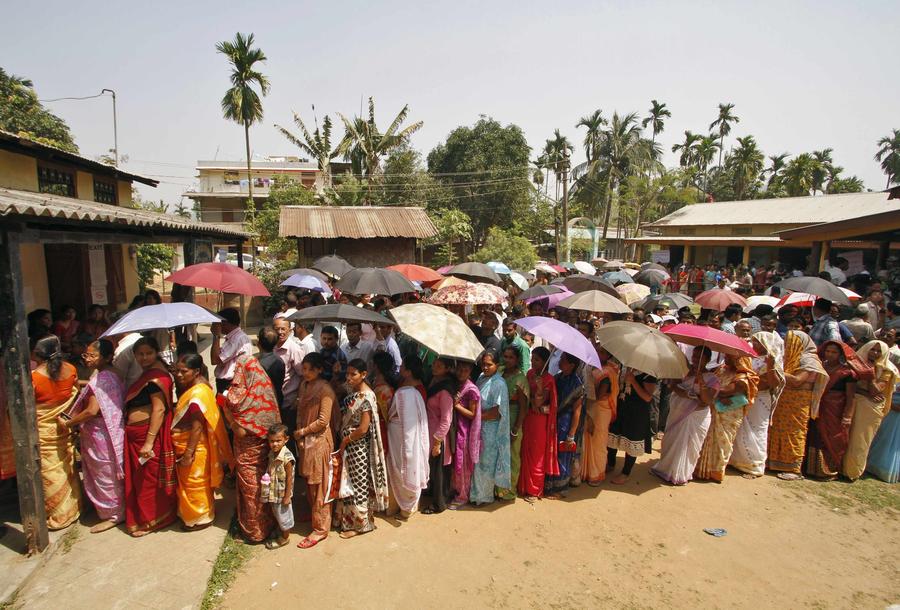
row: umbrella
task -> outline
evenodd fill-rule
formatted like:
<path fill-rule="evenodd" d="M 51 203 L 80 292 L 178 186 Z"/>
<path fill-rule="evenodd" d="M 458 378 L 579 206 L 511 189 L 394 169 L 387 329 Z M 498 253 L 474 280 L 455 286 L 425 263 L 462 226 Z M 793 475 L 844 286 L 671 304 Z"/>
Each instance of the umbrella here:
<path fill-rule="evenodd" d="M 561 350 L 574 356 L 580 360 L 597 368 L 601 368 L 602 364 L 594 346 L 589 340 L 576 329 L 558 320 L 540 316 L 518 318 L 514 323 L 532 334 L 549 342 Z"/>
<path fill-rule="evenodd" d="M 839 287 L 840 290 L 845 293 L 845 294 L 849 299 L 854 300 L 862 299 L 862 296 L 855 292 L 847 288 Z"/>
<path fill-rule="evenodd" d="M 667 273 L 668 275 L 668 270 L 663 266 L 657 263 L 653 262 L 645 262 L 640 265 L 640 270 L 653 269 L 659 270 Z"/>
<path fill-rule="evenodd" d="M 545 310 L 548 310 L 556 307 L 560 305 L 561 301 L 573 296 L 573 293 L 565 289 L 563 292 L 542 296 L 532 297 L 526 300 L 525 302 L 530 305 L 532 303 L 537 302 L 541 304 Z"/>
<path fill-rule="evenodd" d="M 443 276 L 437 272 L 429 268 L 413 264 L 397 264 L 386 268 L 398 272 L 411 281 L 416 281 L 427 284 L 442 280 Z"/>
<path fill-rule="evenodd" d="M 624 264 L 623 262 L 623 267 L 627 269 L 639 270 L 643 268 L 640 264 L 633 262 L 625 262 Z"/>
<path fill-rule="evenodd" d="M 756 357 L 758 355 L 748 343 L 735 335 L 710 327 L 691 324 L 677 324 L 663 329 L 662 332 L 674 340 L 681 343 L 694 346 L 703 346 L 720 353 L 739 357 L 744 356 Z"/>
<path fill-rule="evenodd" d="M 670 293 L 662 295 L 652 295 L 647 297 L 636 305 L 647 311 L 652 312 L 661 304 L 661 305 L 670 309 L 679 309 L 683 307 L 688 307 L 694 303 L 693 299 L 686 295 L 681 293 Z"/>
<path fill-rule="evenodd" d="M 509 280 L 522 291 L 528 289 L 529 285 L 527 278 L 523 275 L 517 272 L 513 271 L 509 274 Z"/>
<path fill-rule="evenodd" d="M 536 280 L 536 275 L 533 271 L 517 271 L 513 271 L 520 274 L 524 277 L 530 282 Z"/>
<path fill-rule="evenodd" d="M 564 262 L 559 265 L 557 265 L 557 267 L 561 267 L 567 271 L 576 271 L 577 269 L 573 263 L 569 262 Z"/>
<path fill-rule="evenodd" d="M 649 296 L 650 292 L 650 288 L 641 284 L 631 283 L 633 284 L 621 284 L 615 287 L 615 289 L 620 297 L 626 304 L 631 305 Z"/>
<path fill-rule="evenodd" d="M 222 292 L 255 296 L 270 296 L 269 292 L 260 280 L 240 267 L 225 263 L 211 262 L 197 264 L 185 267 L 165 278 L 166 281 L 187 286 L 201 287 Z"/>
<path fill-rule="evenodd" d="M 499 297 L 504 302 L 509 301 L 509 294 L 501 287 L 490 284 L 481 282 L 474 284 L 480 287 L 493 293 Z"/>
<path fill-rule="evenodd" d="M 491 261 L 486 263 L 495 273 L 505 275 L 509 275 L 511 272 L 510 268 L 505 264 L 501 262 L 497 261 Z"/>
<path fill-rule="evenodd" d="M 397 271 L 379 268 L 357 268 L 349 271 L 335 283 L 335 287 L 343 292 L 356 295 L 369 294 L 388 296 L 405 293 L 415 292 L 416 288 L 407 278 Z"/>
<path fill-rule="evenodd" d="M 648 268 L 642 270 L 633 277 L 635 282 L 649 286 L 659 286 L 670 279 L 671 276 L 665 271 L 653 268 Z"/>
<path fill-rule="evenodd" d="M 485 284 L 467 283 L 461 286 L 457 285 L 444 287 L 436 290 L 426 302 L 436 305 L 466 305 L 489 304 L 501 304 L 506 298 L 493 291 L 488 289 Z"/>
<path fill-rule="evenodd" d="M 625 268 L 621 270 L 632 278 L 637 275 L 640 271 L 635 269 L 629 268 Z"/>
<path fill-rule="evenodd" d="M 398 325 L 401 332 L 435 353 L 440 357 L 475 362 L 483 351 L 483 347 L 467 324 L 458 316 L 443 308 L 425 303 L 414 303 L 393 308 L 389 312 Z"/>
<path fill-rule="evenodd" d="M 719 311 L 723 311 L 731 304 L 737 304 L 745 308 L 747 304 L 746 299 L 733 291 L 716 288 L 697 294 L 694 301 L 703 308 Z"/>
<path fill-rule="evenodd" d="M 374 324 L 384 324 L 395 325 L 391 320 L 373 311 L 360 307 L 342 304 L 328 304 L 301 309 L 287 317 L 288 320 L 301 323 L 326 322 L 336 322 L 345 323 L 356 322 Z"/>
<path fill-rule="evenodd" d="M 604 273 L 601 277 L 614 285 L 625 283 L 634 283 L 634 280 L 631 275 L 623 271 L 613 271 Z"/>
<path fill-rule="evenodd" d="M 793 292 L 801 292 L 811 294 L 845 306 L 851 306 L 849 298 L 842 290 L 830 282 L 819 277 L 804 276 L 800 277 L 792 277 L 775 284 L 785 290 L 789 290 Z"/>
<path fill-rule="evenodd" d="M 618 298 L 613 297 L 606 293 L 598 290 L 591 290 L 572 295 L 559 302 L 559 306 L 571 309 L 618 314 L 631 313 L 631 309 Z"/>
<path fill-rule="evenodd" d="M 625 266 L 622 260 L 612 260 L 603 264 L 603 269 L 610 270 L 614 270 L 621 269 Z"/>
<path fill-rule="evenodd" d="M 557 264 L 548 265 L 556 271 L 561 274 L 566 273 L 568 270 L 564 266 Z"/>
<path fill-rule="evenodd" d="M 500 277 L 486 264 L 474 262 L 470 262 L 457 265 L 452 268 L 446 273 L 473 282 L 480 282 L 484 281 L 489 283 L 500 284 Z"/>
<path fill-rule="evenodd" d="M 328 276 L 318 270 L 310 268 L 298 268 L 285 271 L 281 273 L 281 278 L 289 278 L 295 275 L 306 275 L 315 277 L 327 283 L 328 279 Z"/>
<path fill-rule="evenodd" d="M 768 305 L 774 308 L 779 305 L 779 299 L 776 297 L 765 295 L 754 295 L 747 298 L 747 305 L 743 310 L 748 313 L 751 312 L 760 305 Z"/>
<path fill-rule="evenodd" d="M 624 366 L 664 379 L 682 379 L 689 371 L 687 359 L 677 344 L 659 330 L 639 323 L 620 321 L 606 323 L 594 333 L 599 345 L 605 349 Z"/>
<path fill-rule="evenodd" d="M 300 274 L 295 274 L 280 284 L 283 286 L 299 288 L 325 293 L 331 294 L 331 290 L 325 282 L 315 276 Z"/>
<path fill-rule="evenodd" d="M 319 258 L 313 263 L 312 267 L 332 277 L 339 278 L 353 269 L 353 266 L 349 264 L 346 260 L 339 256 L 335 255 L 328 255 Z"/>
<path fill-rule="evenodd" d="M 525 301 L 534 297 L 547 296 L 567 291 L 563 286 L 550 284 L 552 285 L 536 285 L 524 291 L 517 296 L 517 299 Z"/>
<path fill-rule="evenodd" d="M 610 261 L 602 257 L 598 257 L 591 260 L 592 265 L 601 266 Z"/>
<path fill-rule="evenodd" d="M 141 307 L 127 313 L 119 319 L 104 332 L 101 337 L 113 336 L 133 332 L 140 332 L 148 330 L 167 329 L 193 324 L 214 323 L 220 322 L 222 318 L 193 303 L 185 302 L 165 303 Z"/>
<path fill-rule="evenodd" d="M 587 262 L 583 261 L 576 261 L 572 264 L 578 272 L 587 274 L 592 275 L 596 274 L 597 270 L 594 266 Z"/>
<path fill-rule="evenodd" d="M 438 289 L 450 286 L 464 286 L 470 283 L 463 279 L 451 276 L 448 276 L 429 287 L 434 291 L 438 290 Z"/>
<path fill-rule="evenodd" d="M 550 281 L 550 285 L 557 285 L 562 286 L 564 281 L 566 280 L 566 277 L 556 277 Z"/>
<path fill-rule="evenodd" d="M 440 267 L 436 271 L 440 274 L 446 275 L 452 267 L 452 265 L 448 265 Z"/>
<path fill-rule="evenodd" d="M 581 292 L 589 290 L 601 290 L 613 296 L 618 296 L 615 288 L 611 283 L 596 275 L 577 274 L 567 277 L 563 282 L 564 286 L 573 292 Z"/>
<path fill-rule="evenodd" d="M 559 275 L 559 272 L 550 265 L 545 263 L 540 263 L 535 266 L 535 271 L 539 271 L 554 276 Z"/>

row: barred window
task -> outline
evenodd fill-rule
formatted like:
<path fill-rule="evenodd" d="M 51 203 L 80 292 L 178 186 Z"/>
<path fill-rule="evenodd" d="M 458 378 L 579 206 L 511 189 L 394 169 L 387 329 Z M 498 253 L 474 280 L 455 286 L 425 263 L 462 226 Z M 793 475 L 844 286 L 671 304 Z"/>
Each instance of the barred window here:
<path fill-rule="evenodd" d="M 96 202 L 114 205 L 117 205 L 117 187 L 115 183 L 95 178 L 93 183 L 94 187 L 94 199 Z"/>
<path fill-rule="evenodd" d="M 38 184 L 40 192 L 69 197 L 76 197 L 76 183 L 75 172 L 47 166 L 38 165 Z"/>

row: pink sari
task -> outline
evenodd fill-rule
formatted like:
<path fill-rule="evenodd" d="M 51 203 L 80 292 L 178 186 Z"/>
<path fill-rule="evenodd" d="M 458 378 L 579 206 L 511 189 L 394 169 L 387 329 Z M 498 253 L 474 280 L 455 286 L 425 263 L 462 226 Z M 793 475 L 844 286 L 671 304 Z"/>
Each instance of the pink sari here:
<path fill-rule="evenodd" d="M 481 397 L 477 386 L 467 379 L 457 395 L 455 400 L 470 410 L 474 410 L 475 415 L 472 419 L 456 414 L 456 437 L 454 463 L 452 478 L 452 488 L 457 492 L 454 502 L 460 504 L 468 502 L 470 493 L 472 477 L 481 452 Z"/>

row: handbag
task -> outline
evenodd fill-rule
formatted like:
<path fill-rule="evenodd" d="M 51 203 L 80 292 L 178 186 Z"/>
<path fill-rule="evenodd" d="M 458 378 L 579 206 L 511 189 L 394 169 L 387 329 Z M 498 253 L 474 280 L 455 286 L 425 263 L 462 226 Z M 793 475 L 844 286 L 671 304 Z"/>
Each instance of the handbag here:
<path fill-rule="evenodd" d="M 340 485 L 338 494 L 338 498 L 345 499 L 353 496 L 354 490 L 347 467 L 342 469 L 340 475 Z M 343 454 L 341 458 L 343 462 Z"/>
<path fill-rule="evenodd" d="M 558 453 L 574 453 L 577 449 L 577 445 L 575 441 L 568 441 L 564 440 L 559 442 L 558 447 Z"/>

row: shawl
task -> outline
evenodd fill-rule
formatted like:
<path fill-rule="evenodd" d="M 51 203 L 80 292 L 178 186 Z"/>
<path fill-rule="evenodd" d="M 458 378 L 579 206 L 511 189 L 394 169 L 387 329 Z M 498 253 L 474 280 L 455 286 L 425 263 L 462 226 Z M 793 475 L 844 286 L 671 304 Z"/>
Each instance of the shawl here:
<path fill-rule="evenodd" d="M 364 391 L 352 393 L 345 398 L 344 404 L 348 411 L 353 403 L 357 402 L 361 403 L 358 408 L 362 408 L 362 403 L 368 402 L 371 415 L 370 423 L 366 434 L 369 440 L 368 444 L 369 472 L 370 479 L 374 493 L 375 510 L 380 512 L 387 510 L 389 499 L 386 464 L 381 436 L 380 418 L 375 393 L 368 389 Z M 345 436 L 349 435 L 354 429 L 349 427 L 342 430 Z"/>
<path fill-rule="evenodd" d="M 235 463 L 228 437 L 215 396 L 214 391 L 207 385 L 199 381 L 180 394 L 171 426 L 173 430 L 187 412 L 191 404 L 197 405 L 203 415 L 206 426 L 208 448 L 208 457 L 211 486 L 214 490 L 220 486 L 224 476 L 223 463 L 227 463 L 233 469 Z"/>
<path fill-rule="evenodd" d="M 92 394 L 97 399 L 100 409 L 100 414 L 112 442 L 115 455 L 115 473 L 118 480 L 124 480 L 124 442 L 125 438 L 124 429 L 124 398 L 125 390 L 123 382 L 119 376 L 111 370 L 101 370 L 92 376 L 87 385 L 80 394 L 70 410 L 71 414 L 76 414 L 86 407 L 89 398 Z"/>
<path fill-rule="evenodd" d="M 890 359 L 890 349 L 884 341 L 876 340 L 867 342 L 857 352 L 860 359 L 864 362 L 868 363 L 868 355 L 875 345 L 879 345 L 881 349 L 881 355 L 875 362 L 874 370 L 875 372 L 875 379 L 879 380 L 887 374 L 890 376 L 886 384 L 884 393 L 887 405 L 891 403 L 890 399 L 893 389 L 900 379 L 900 372 Z"/>
<path fill-rule="evenodd" d="M 235 420 L 240 426 L 259 438 L 266 438 L 269 426 L 280 422 L 280 414 L 273 386 L 270 379 L 256 358 L 243 353 L 236 361 L 232 383 L 226 395 L 226 404 Z"/>
<path fill-rule="evenodd" d="M 392 473 L 398 472 L 404 488 L 408 490 L 421 490 L 427 487 L 429 476 L 430 438 L 428 432 L 428 424 L 424 399 L 419 387 L 401 386 L 394 394 L 389 410 L 388 435 L 392 437 L 388 447 L 395 469 Z"/>
<path fill-rule="evenodd" d="M 747 405 L 752 405 L 755 400 L 758 390 L 759 377 L 752 367 L 752 360 L 748 355 L 737 359 L 733 369 L 726 366 L 721 369 L 720 378 L 722 385 L 727 385 L 733 383 L 742 385 L 746 390 Z"/>
<path fill-rule="evenodd" d="M 454 400 L 468 409 L 474 411 L 474 416 L 466 423 L 467 418 L 455 412 L 457 433 L 457 442 L 455 450 L 456 463 L 453 468 L 459 473 L 463 465 L 462 454 L 464 450 L 459 441 L 461 436 L 465 436 L 470 463 L 477 464 L 480 457 L 482 445 L 481 429 L 482 425 L 481 418 L 482 411 L 481 402 L 481 395 L 477 386 L 467 378 L 455 396 Z"/>
<path fill-rule="evenodd" d="M 829 377 L 821 363 L 815 345 L 809 335 L 802 331 L 792 330 L 787 332 L 785 339 L 785 346 L 783 367 L 784 373 L 794 375 L 801 372 L 810 372 L 815 374 L 812 392 L 812 401 L 810 405 L 810 418 L 815 419 L 818 415 L 819 404 Z"/>
<path fill-rule="evenodd" d="M 125 396 L 125 403 L 129 402 L 139 394 L 148 383 L 155 383 L 160 389 L 166 402 L 167 409 L 171 407 L 172 403 L 172 395 L 173 381 L 171 376 L 167 372 L 157 368 L 151 368 L 144 371 L 140 377 L 134 382 L 128 390 Z"/>
<path fill-rule="evenodd" d="M 862 381 L 872 381 L 875 377 L 875 372 L 874 368 L 870 366 L 868 362 L 861 359 L 857 353 L 848 345 L 842 342 L 832 341 L 826 341 L 819 349 L 820 360 L 821 359 L 824 347 L 829 343 L 832 343 L 838 347 L 842 354 L 842 360 L 852 372 L 855 379 Z"/>
<path fill-rule="evenodd" d="M 761 376 L 768 373 L 767 360 L 766 356 L 771 355 L 774 362 L 774 368 L 775 384 L 768 390 L 771 396 L 772 405 L 775 405 L 785 385 L 785 378 L 783 365 L 784 351 L 784 341 L 777 333 L 766 331 L 760 331 L 751 336 L 766 349 L 766 353 L 761 356 L 762 364 L 757 372 Z"/>

